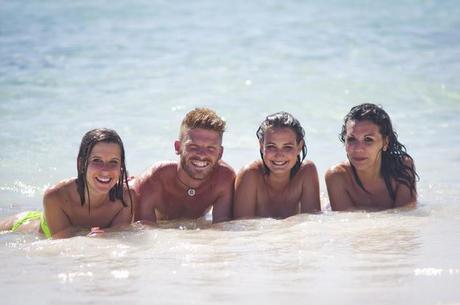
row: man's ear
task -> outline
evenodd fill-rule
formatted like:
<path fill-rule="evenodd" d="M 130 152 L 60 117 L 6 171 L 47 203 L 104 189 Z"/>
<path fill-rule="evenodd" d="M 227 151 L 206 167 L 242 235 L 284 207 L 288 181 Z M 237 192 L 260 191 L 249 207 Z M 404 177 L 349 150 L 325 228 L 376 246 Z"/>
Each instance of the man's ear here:
<path fill-rule="evenodd" d="M 178 156 L 181 152 L 181 141 L 177 140 L 174 143 L 175 152 Z"/>
<path fill-rule="evenodd" d="M 220 146 L 220 151 L 218 160 L 220 160 L 222 158 L 224 150 L 224 147 L 222 146 Z"/>

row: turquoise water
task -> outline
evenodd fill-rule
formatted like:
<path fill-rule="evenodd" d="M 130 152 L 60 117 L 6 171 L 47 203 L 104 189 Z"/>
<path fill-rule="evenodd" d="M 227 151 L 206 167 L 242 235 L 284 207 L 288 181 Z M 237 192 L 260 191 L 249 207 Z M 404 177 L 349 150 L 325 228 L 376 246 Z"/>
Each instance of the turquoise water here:
<path fill-rule="evenodd" d="M 129 173 L 137 176 L 156 161 L 176 158 L 173 146 L 183 114 L 197 106 L 212 107 L 228 120 L 228 130 L 224 137 L 224 159 L 237 170 L 258 156 L 255 129 L 267 114 L 285 109 L 300 119 L 307 132 L 308 158 L 316 163 L 321 179 L 323 215 L 300 215 L 284 221 L 262 220 L 233 222 L 213 228 L 201 223 L 174 224 L 171 229 L 135 230 L 103 239 L 76 238 L 63 241 L 35 241 L 34 237 L 15 234 L 0 234 L 0 257 L 5 269 L 0 281 L 5 304 L 33 301 L 40 304 L 120 303 L 149 304 L 154 300 L 165 304 L 201 303 L 306 303 L 326 304 L 338 301 L 343 304 L 451 304 L 460 302 L 459 228 L 460 100 L 460 5 L 455 1 L 323 1 L 319 2 L 285 1 L 234 1 L 226 3 L 205 0 L 199 1 L 73 1 L 0 1 L 0 176 L 0 217 L 40 206 L 44 188 L 76 173 L 75 159 L 80 139 L 87 129 L 104 126 L 116 129 L 124 139 Z M 335 213 L 328 211 L 328 201 L 322 176 L 328 167 L 346 158 L 338 137 L 342 119 L 351 106 L 367 101 L 382 104 L 391 116 L 399 137 L 415 160 L 422 181 L 418 184 L 420 204 L 417 210 L 375 213 Z"/>

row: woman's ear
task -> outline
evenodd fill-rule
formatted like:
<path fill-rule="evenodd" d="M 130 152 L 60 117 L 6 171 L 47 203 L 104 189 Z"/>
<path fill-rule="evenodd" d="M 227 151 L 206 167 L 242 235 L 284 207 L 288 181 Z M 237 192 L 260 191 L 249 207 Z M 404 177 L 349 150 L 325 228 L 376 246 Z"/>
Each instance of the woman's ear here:
<path fill-rule="evenodd" d="M 383 148 L 382 149 L 383 151 L 387 151 L 389 144 L 389 137 L 385 137 L 383 142 L 384 142 Z"/>
<path fill-rule="evenodd" d="M 297 145 L 297 155 L 299 155 L 302 150 L 302 148 L 304 145 L 304 141 L 302 138 L 302 141 L 301 139 Z"/>

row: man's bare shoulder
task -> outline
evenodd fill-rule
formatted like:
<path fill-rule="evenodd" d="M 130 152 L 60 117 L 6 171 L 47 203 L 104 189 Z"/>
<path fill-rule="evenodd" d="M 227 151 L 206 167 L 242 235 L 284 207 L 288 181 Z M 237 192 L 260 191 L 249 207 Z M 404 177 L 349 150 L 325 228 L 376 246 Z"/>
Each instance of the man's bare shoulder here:
<path fill-rule="evenodd" d="M 178 163 L 174 161 L 161 161 L 154 164 L 147 170 L 142 174 L 135 179 L 133 186 L 134 190 L 138 191 L 142 187 L 146 185 L 160 181 L 165 178 L 175 173 L 177 170 Z"/>
<path fill-rule="evenodd" d="M 230 179 L 228 178 L 234 179 L 236 175 L 234 169 L 224 161 L 220 160 L 215 168 L 217 177 L 221 179 Z"/>
<path fill-rule="evenodd" d="M 171 171 L 175 172 L 177 169 L 178 163 L 175 161 L 159 161 L 152 165 L 150 169 L 146 171 L 146 175 L 154 176 L 155 175 L 160 175 Z"/>
<path fill-rule="evenodd" d="M 350 164 L 348 161 L 344 161 L 331 167 L 326 171 L 325 176 L 326 182 L 335 182 L 344 181 L 344 179 L 347 179 L 350 174 L 351 168 Z"/>

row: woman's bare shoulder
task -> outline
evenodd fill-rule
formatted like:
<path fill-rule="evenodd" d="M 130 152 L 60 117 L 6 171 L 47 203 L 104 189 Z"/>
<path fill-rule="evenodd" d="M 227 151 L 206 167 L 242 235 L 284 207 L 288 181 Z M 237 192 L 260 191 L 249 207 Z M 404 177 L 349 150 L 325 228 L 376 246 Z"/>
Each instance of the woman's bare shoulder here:
<path fill-rule="evenodd" d="M 344 179 L 349 175 L 351 168 L 350 164 L 347 160 L 337 164 L 331 167 L 326 171 L 325 175 L 326 181 L 335 181 L 339 180 Z"/>
<path fill-rule="evenodd" d="M 310 160 L 304 160 L 301 165 L 299 171 L 302 172 L 306 172 L 306 173 L 314 171 L 315 173 L 317 170 L 316 166 L 314 162 Z"/>
<path fill-rule="evenodd" d="M 63 180 L 52 186 L 46 189 L 44 193 L 44 197 L 55 196 L 59 195 L 60 194 L 68 192 L 72 187 L 76 187 L 76 178 L 68 178 L 70 179 Z"/>
<path fill-rule="evenodd" d="M 407 156 L 405 157 L 404 157 L 403 161 L 404 165 L 412 168 L 416 165 L 414 165 L 414 160 L 411 158 L 413 157 Z"/>
<path fill-rule="evenodd" d="M 241 178 L 244 177 L 250 177 L 255 178 L 263 175 L 264 170 L 264 166 L 262 161 L 260 160 L 256 160 L 242 167 L 238 173 L 237 177 Z"/>
<path fill-rule="evenodd" d="M 68 178 L 70 179 L 63 180 L 45 190 L 43 198 L 43 202 L 45 205 L 56 204 L 60 205 L 67 202 L 73 202 L 72 198 L 77 194 L 76 178 Z"/>
<path fill-rule="evenodd" d="M 138 200 L 137 195 L 135 192 L 131 187 L 129 188 L 125 186 L 124 189 L 123 197 L 124 201 L 129 205 L 127 206 L 135 206 Z"/>

